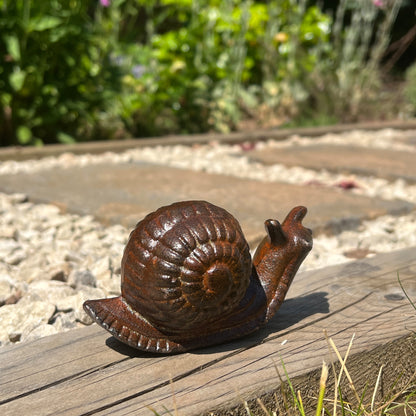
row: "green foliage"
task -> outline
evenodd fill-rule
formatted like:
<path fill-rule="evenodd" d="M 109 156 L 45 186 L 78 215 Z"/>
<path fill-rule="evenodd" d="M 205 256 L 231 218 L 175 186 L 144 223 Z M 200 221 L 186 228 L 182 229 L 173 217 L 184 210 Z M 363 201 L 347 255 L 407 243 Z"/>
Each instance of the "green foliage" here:
<path fill-rule="evenodd" d="M 2 0 L 0 4 L 0 91 L 0 136 L 3 144 L 39 144 L 52 141 L 70 142 L 76 140 L 90 139 L 94 137 L 93 124 L 97 120 L 100 111 L 104 111 L 113 98 L 113 90 L 118 88 L 119 78 L 115 66 L 111 63 L 108 46 L 101 26 L 94 24 L 94 11 L 89 8 L 88 3 L 81 0 Z"/>
<path fill-rule="evenodd" d="M 306 94 L 302 87 L 302 78 L 315 67 L 316 57 L 311 51 L 321 42 L 328 43 L 330 19 L 315 6 L 306 8 L 306 1 L 283 0 L 264 3 L 251 1 L 243 2 L 232 0 L 222 1 L 206 0 L 173 2 L 166 0 L 157 3 L 147 3 L 147 14 L 159 16 L 159 21 L 148 29 L 147 43 L 141 46 L 135 55 L 141 58 L 135 63 L 147 69 L 140 79 L 129 76 L 125 80 L 131 93 L 122 97 L 123 115 L 133 134 L 138 135 L 172 132 L 196 132 L 214 130 L 226 132 L 234 128 L 242 117 L 251 115 L 259 104 L 266 101 L 267 107 L 274 111 L 279 107 L 290 112 L 295 100 L 303 99 Z"/>
<path fill-rule="evenodd" d="M 341 0 L 330 28 L 331 35 L 330 44 L 320 43 L 315 50 L 317 59 L 313 68 L 305 79 L 303 86 L 308 91 L 308 96 L 300 110 L 302 117 L 322 115 L 341 121 L 357 121 L 361 115 L 371 116 L 371 111 L 378 110 L 377 104 L 380 99 L 381 76 L 379 66 L 381 59 L 389 41 L 390 31 L 402 2 L 401 0 L 385 0 L 383 8 L 376 7 L 372 1 L 357 2 L 349 0 Z"/>
<path fill-rule="evenodd" d="M 39 144 L 57 141 L 67 143 L 74 141 L 178 133 L 193 133 L 213 130 L 226 132 L 236 128 L 243 119 L 253 119 L 258 124 L 280 123 L 286 120 L 311 124 L 354 120 L 372 103 L 377 101 L 380 82 L 377 66 L 388 41 L 389 30 L 396 15 L 401 0 L 385 0 L 383 9 L 375 6 L 371 0 L 359 1 L 341 0 L 335 17 L 329 16 L 308 0 L 239 1 L 235 0 L 149 0 L 43 0 L 0 0 L 0 130 L 1 144 Z"/>

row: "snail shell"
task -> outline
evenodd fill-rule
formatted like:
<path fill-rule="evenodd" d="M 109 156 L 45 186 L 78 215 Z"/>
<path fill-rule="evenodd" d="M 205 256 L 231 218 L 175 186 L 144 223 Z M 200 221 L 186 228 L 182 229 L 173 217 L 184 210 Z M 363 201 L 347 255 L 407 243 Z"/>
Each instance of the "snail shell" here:
<path fill-rule="evenodd" d="M 83 308 L 93 319 L 120 340 L 136 348 L 148 351 L 165 353 L 178 352 L 226 341 L 252 332 L 268 321 L 281 304 L 300 264 L 312 246 L 311 231 L 301 225 L 301 221 L 306 213 L 306 207 L 295 207 L 282 224 L 275 220 L 265 221 L 267 236 L 259 246 L 252 263 L 248 244 L 236 219 L 225 210 L 205 201 L 184 201 L 160 208 L 140 221 L 131 233 L 123 254 L 121 272 L 121 297 L 86 301 Z"/>
<path fill-rule="evenodd" d="M 204 202 L 197 203 L 176 203 L 167 208 L 161 208 L 149 215 L 139 223 L 131 234 L 122 258 L 122 292 L 127 303 L 135 310 L 157 327 L 174 331 L 177 328 L 190 329 L 209 323 L 217 318 L 219 309 L 225 314 L 236 307 L 243 297 L 249 284 L 251 272 L 251 258 L 248 245 L 238 223 L 233 216 L 223 209 Z"/>

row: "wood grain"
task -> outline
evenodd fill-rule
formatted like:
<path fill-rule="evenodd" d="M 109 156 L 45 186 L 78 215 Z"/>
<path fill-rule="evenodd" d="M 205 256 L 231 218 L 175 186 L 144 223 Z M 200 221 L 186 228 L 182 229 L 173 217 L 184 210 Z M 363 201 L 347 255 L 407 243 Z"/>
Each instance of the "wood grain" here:
<path fill-rule="evenodd" d="M 99 327 L 95 326 L 49 337 L 29 343 L 0 349 L 0 415 L 30 414 L 35 415 L 120 415 L 124 414 L 145 415 L 152 414 L 149 405 L 163 415 L 166 409 L 174 414 L 176 408 L 181 416 L 198 414 L 226 405 L 230 405 L 271 390 L 279 385 L 275 365 L 282 373 L 282 359 L 290 376 L 295 377 L 320 367 L 322 360 L 331 361 L 324 330 L 332 337 L 341 352 L 345 351 L 351 337 L 356 334 L 352 353 L 365 352 L 399 338 L 416 329 L 416 314 L 403 294 L 397 279 L 397 273 L 410 296 L 416 297 L 416 247 L 355 262 L 298 274 L 283 306 L 268 326 L 249 337 L 223 345 L 176 356 L 157 356 L 133 350 L 118 343 Z"/>

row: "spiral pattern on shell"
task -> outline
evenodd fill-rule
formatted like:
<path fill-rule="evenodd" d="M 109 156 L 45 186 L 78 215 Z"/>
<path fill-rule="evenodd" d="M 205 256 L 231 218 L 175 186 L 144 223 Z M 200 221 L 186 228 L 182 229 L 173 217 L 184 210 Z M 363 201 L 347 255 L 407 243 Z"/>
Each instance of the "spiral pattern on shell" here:
<path fill-rule="evenodd" d="M 215 321 L 235 309 L 242 299 L 249 285 L 252 267 L 249 247 L 238 222 L 231 214 L 221 208 L 204 201 L 187 201 L 160 208 L 140 221 L 130 235 L 122 260 L 122 295 L 132 310 L 138 312 L 147 320 L 162 330 L 173 331 L 187 330 Z"/>

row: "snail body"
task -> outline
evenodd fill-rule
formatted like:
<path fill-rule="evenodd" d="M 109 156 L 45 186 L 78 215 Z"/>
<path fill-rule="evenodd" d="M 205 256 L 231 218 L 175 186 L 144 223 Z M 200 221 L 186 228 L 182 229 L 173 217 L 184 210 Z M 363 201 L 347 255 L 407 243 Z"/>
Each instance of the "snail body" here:
<path fill-rule="evenodd" d="M 99 324 L 122 342 L 139 349 L 159 353 L 174 353 L 220 343 L 251 333 L 266 323 L 279 308 L 301 263 L 312 247 L 312 232 L 303 226 L 301 222 L 307 211 L 305 207 L 295 207 L 281 224 L 276 220 L 267 220 L 265 224 L 267 235 L 260 244 L 252 260 L 247 242 L 237 220 L 226 210 L 204 201 L 183 201 L 158 209 L 139 222 L 131 233 L 123 255 L 121 266 L 121 296 L 107 299 L 89 300 L 84 303 L 84 309 Z"/>

